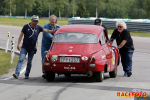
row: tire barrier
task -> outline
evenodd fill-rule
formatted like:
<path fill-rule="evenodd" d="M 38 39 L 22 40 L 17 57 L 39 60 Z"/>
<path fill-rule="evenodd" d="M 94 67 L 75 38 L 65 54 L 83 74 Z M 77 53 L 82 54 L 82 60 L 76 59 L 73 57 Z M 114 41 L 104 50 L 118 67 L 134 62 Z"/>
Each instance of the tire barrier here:
<path fill-rule="evenodd" d="M 139 21 L 133 20 L 135 21 L 129 20 L 131 21 L 127 20 L 125 20 L 121 19 L 125 22 L 126 22 L 128 30 L 134 32 L 146 32 L 146 33 L 150 32 L 150 22 L 149 21 L 145 22 L 143 21 Z M 94 25 L 94 20 L 96 19 L 69 19 L 68 21 L 68 25 L 73 24 L 85 24 Z M 115 29 L 116 27 L 116 21 L 118 20 L 122 20 L 120 19 L 111 20 L 105 19 L 101 19 L 103 24 L 104 25 L 105 25 L 107 29 Z"/>

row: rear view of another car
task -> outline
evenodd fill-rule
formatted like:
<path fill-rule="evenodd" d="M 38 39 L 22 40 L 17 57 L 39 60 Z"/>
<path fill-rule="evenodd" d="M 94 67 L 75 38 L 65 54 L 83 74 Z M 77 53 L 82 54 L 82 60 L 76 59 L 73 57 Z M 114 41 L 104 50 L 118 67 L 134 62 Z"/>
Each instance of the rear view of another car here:
<path fill-rule="evenodd" d="M 51 48 L 47 54 L 46 53 L 45 59 L 43 64 L 44 68 L 45 71 L 46 69 L 46 79 L 49 81 L 53 80 L 55 76 L 55 73 L 62 74 L 66 75 L 64 76 L 69 76 L 72 74 L 87 74 L 87 69 L 89 58 L 92 52 L 94 52 L 93 48 L 98 50 L 97 45 L 96 45 L 98 42 L 98 38 L 95 34 L 89 33 L 75 33 L 71 32 L 73 33 L 59 33 L 55 35 L 53 39 L 53 43 Z M 90 49 L 91 48 L 93 49 Z"/>

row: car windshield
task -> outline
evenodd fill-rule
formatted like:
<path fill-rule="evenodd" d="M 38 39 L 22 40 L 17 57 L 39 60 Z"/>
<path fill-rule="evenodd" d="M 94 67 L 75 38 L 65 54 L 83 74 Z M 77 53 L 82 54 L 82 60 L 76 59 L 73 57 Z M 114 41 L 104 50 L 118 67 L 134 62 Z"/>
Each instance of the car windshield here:
<path fill-rule="evenodd" d="M 54 36 L 53 41 L 54 42 L 61 42 L 64 43 L 62 42 L 76 43 L 98 43 L 98 36 L 92 33 L 58 33 Z"/>

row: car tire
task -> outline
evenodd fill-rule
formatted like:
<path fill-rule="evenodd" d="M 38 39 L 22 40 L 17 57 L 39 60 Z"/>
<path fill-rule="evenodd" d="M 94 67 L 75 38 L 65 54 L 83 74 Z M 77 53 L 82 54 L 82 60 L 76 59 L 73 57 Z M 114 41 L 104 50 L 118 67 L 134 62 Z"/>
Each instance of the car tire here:
<path fill-rule="evenodd" d="M 104 78 L 104 71 L 99 71 L 101 72 L 96 72 L 94 73 L 95 77 L 95 80 L 98 82 L 102 82 Z"/>
<path fill-rule="evenodd" d="M 117 68 L 115 71 L 109 72 L 109 76 L 112 78 L 115 78 L 117 75 Z"/>
<path fill-rule="evenodd" d="M 65 75 L 65 77 L 71 77 L 71 74 L 68 73 L 63 75 Z"/>
<path fill-rule="evenodd" d="M 46 79 L 48 82 L 53 81 L 54 81 L 55 75 L 55 73 L 54 72 L 46 71 L 45 76 L 46 74 Z"/>

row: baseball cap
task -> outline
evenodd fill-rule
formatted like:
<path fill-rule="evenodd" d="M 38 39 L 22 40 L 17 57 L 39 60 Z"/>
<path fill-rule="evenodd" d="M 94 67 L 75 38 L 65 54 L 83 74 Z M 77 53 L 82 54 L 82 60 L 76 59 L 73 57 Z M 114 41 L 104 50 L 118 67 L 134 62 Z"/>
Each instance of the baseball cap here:
<path fill-rule="evenodd" d="M 33 15 L 31 19 L 34 20 L 38 20 L 39 22 L 39 16 L 35 15 Z"/>
<path fill-rule="evenodd" d="M 102 20 L 98 18 L 96 19 L 95 20 L 94 25 L 100 25 L 101 21 Z"/>

